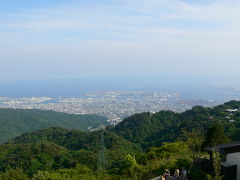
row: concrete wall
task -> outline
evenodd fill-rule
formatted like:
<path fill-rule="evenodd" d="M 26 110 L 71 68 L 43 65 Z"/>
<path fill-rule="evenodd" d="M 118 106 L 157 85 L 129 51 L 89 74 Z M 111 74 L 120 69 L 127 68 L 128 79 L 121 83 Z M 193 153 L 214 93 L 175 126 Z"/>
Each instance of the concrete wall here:
<path fill-rule="evenodd" d="M 235 152 L 237 153 L 231 153 L 227 154 L 226 159 L 226 161 L 224 163 L 225 166 L 230 166 L 237 165 L 237 180 L 240 180 L 240 152 Z"/>

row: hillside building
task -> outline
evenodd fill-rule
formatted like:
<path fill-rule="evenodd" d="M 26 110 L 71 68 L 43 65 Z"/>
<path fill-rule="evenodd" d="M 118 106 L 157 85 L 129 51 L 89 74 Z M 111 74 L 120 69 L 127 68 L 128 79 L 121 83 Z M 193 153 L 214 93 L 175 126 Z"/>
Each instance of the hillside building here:
<path fill-rule="evenodd" d="M 223 179 L 230 180 L 240 180 L 240 140 L 239 142 L 229 143 L 220 145 L 214 148 L 206 148 L 206 149 L 210 154 L 210 160 L 212 160 L 211 152 L 216 151 L 222 154 L 224 158 L 222 158 L 221 167 L 222 165 L 222 174 L 226 177 Z"/>

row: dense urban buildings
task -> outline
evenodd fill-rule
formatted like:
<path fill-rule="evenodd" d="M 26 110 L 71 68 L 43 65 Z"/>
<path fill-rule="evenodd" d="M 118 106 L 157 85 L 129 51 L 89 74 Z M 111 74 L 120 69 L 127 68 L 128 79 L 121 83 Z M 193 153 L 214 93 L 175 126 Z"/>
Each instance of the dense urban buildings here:
<path fill-rule="evenodd" d="M 80 97 L 61 97 L 57 98 L 47 97 L 26 97 L 20 98 L 0 97 L 0 107 L 3 108 L 28 109 L 32 109 L 51 110 L 73 114 L 95 114 L 102 115 L 108 118 L 109 122 L 112 124 L 116 124 L 126 117 L 136 113 L 145 112 L 149 112 L 153 113 L 162 110 L 169 110 L 177 112 L 182 112 L 196 105 L 209 106 L 213 106 L 222 103 L 212 100 L 187 100 L 181 99 L 181 94 L 177 92 L 171 92 L 137 91 L 98 91 L 94 92 L 90 92 Z"/>

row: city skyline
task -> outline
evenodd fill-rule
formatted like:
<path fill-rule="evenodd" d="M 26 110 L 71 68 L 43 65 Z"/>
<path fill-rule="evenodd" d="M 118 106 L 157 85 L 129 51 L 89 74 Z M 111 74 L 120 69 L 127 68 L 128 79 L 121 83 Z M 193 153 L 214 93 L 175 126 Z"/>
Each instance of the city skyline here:
<path fill-rule="evenodd" d="M 201 105 L 207 107 L 212 107 L 227 101 L 228 100 L 236 99 L 237 97 L 232 96 L 231 98 L 225 95 L 226 96 L 216 99 L 184 99 L 181 93 L 177 92 L 146 91 L 139 89 L 141 90 L 121 91 L 117 90 L 113 91 L 99 91 L 89 92 L 80 96 L 74 97 L 65 97 L 59 96 L 58 98 L 50 97 L 20 97 L 16 98 L 10 97 L 0 97 L 0 108 L 26 109 L 30 109 L 51 110 L 58 112 L 62 112 L 72 114 L 95 114 L 103 116 L 107 118 L 110 123 L 115 125 L 124 119 L 136 113 L 149 112 L 153 114 L 162 110 L 170 110 L 176 112 L 183 112 L 197 105 Z"/>

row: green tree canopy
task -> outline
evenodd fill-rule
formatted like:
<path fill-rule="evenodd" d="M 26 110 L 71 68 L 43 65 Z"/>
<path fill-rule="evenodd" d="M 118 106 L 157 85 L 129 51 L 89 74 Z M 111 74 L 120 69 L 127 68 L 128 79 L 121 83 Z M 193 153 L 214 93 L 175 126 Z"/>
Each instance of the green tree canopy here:
<path fill-rule="evenodd" d="M 210 128 L 207 130 L 207 132 L 205 139 L 204 144 L 205 148 L 206 146 L 210 146 L 210 147 L 225 143 L 230 141 L 229 138 L 225 135 L 223 127 L 219 124 L 216 124 L 214 125 Z"/>

